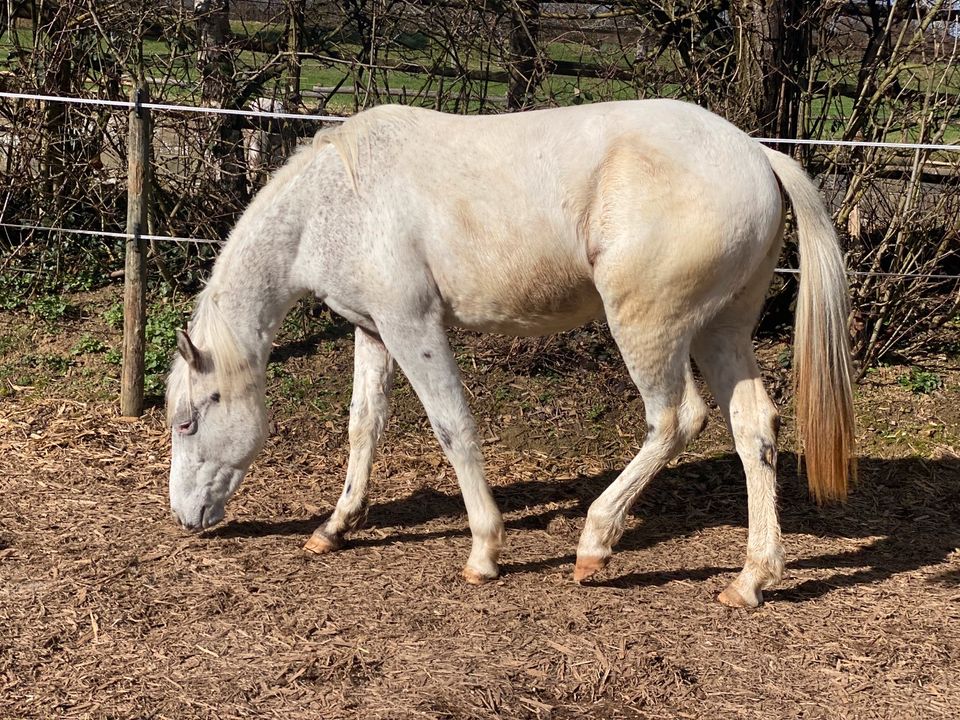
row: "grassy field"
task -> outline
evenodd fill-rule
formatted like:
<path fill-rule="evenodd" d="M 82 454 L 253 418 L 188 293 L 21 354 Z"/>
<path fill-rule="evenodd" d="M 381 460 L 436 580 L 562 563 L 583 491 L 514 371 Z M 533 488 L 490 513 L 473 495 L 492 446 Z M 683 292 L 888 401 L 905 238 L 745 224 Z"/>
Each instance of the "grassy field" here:
<path fill-rule="evenodd" d="M 440 107 L 467 112 L 481 110 L 481 94 L 498 105 L 508 92 L 505 83 L 471 81 L 464 79 L 440 78 L 388 69 L 402 62 L 429 67 L 450 62 L 445 50 L 420 33 L 403 33 L 389 45 L 381 50 L 376 60 L 380 67 L 371 74 L 350 63 L 360 52 L 360 44 L 350 36 L 322 39 L 323 52 L 346 59 L 344 63 L 305 58 L 301 66 L 300 90 L 341 86 L 358 89 L 359 97 L 340 92 L 331 98 L 326 109 L 341 113 L 353 112 L 361 102 L 370 102 L 364 95 L 371 82 L 382 98 L 431 106 L 438 104 L 433 95 L 441 88 L 446 99 Z M 147 73 L 156 81 L 155 94 L 168 100 L 187 103 L 199 101 L 199 79 L 193 49 L 172 47 L 167 41 L 152 39 L 143 43 Z M 656 88 L 640 87 L 621 80 L 549 75 L 539 90 L 544 101 L 559 105 L 651 95 L 672 96 L 683 92 L 678 84 L 660 83 Z M 622 46 L 602 39 L 591 43 L 555 40 L 544 44 L 544 49 L 551 60 L 577 62 L 620 69 L 630 69 Z M 897 74 L 901 88 L 919 92 L 935 89 L 947 101 L 960 90 L 960 69 L 946 62 L 925 63 L 906 63 Z M 812 117 L 826 117 L 821 134 L 826 140 L 841 137 L 853 110 L 853 98 L 839 95 L 828 101 L 823 97 L 813 97 L 810 109 Z M 271 42 L 283 41 L 284 24 L 234 20 L 231 26 L 236 37 Z M 822 82 L 849 86 L 854 82 L 857 68 L 836 59 L 817 78 Z M 273 56 L 246 50 L 236 54 L 236 68 L 241 75 L 251 75 Z M 925 139 L 930 130 L 920 131 L 918 121 L 910 120 L 906 127 L 893 127 L 886 136 L 890 141 L 914 141 Z M 457 59 L 465 70 L 503 72 L 504 68 L 474 53 Z M 0 63 L 15 71 L 10 35 L 0 37 Z M 902 113 L 902 106 L 887 99 L 875 112 L 877 120 Z M 663 73 L 680 64 L 668 52 L 655 59 Z M 28 48 L 33 40 L 29 27 L 16 30 L 19 43 Z M 960 129 L 950 124 L 942 139 L 949 144 L 960 139 Z M 934 126 L 945 123 L 949 117 L 934 115 Z M 311 28 L 319 43 L 323 29 Z M 89 77 L 91 88 L 96 84 L 96 77 Z M 264 90 L 268 95 L 273 91 L 269 85 Z"/>

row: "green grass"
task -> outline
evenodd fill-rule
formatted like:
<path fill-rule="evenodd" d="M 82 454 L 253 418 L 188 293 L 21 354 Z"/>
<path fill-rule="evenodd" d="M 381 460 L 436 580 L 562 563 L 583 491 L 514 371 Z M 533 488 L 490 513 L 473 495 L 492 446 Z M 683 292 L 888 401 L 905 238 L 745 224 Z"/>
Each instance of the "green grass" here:
<path fill-rule="evenodd" d="M 0 62 L 10 62 L 10 57 L 15 51 L 15 44 L 10 32 L 5 32 L 0 38 Z M 25 49 L 32 48 L 33 42 L 33 33 L 32 29 L 26 28 L 18 28 L 13 31 L 16 36 L 16 43 Z"/>
<path fill-rule="evenodd" d="M 88 334 L 84 334 L 72 348 L 71 353 L 76 356 L 81 355 L 102 353 L 106 351 L 107 347 L 102 341 Z"/>
<path fill-rule="evenodd" d="M 901 376 L 898 380 L 898 384 L 916 394 L 929 394 L 939 389 L 943 386 L 943 381 L 939 374 L 914 367 L 907 373 Z"/>
<path fill-rule="evenodd" d="M 185 305 L 164 298 L 156 301 L 149 307 L 147 314 L 147 322 L 145 330 L 146 348 L 144 361 L 145 379 L 145 391 L 149 394 L 162 394 L 165 389 L 166 375 L 176 344 L 176 331 L 186 325 L 187 309 Z"/>
<path fill-rule="evenodd" d="M 176 345 L 176 331 L 185 326 L 188 312 L 186 304 L 163 297 L 158 297 L 151 302 L 147 310 L 147 322 L 145 330 L 146 347 L 144 360 L 145 382 L 145 390 L 147 394 L 160 395 L 164 392 L 166 377 Z M 120 365 L 122 360 L 121 352 L 119 347 L 108 348 L 94 338 L 81 338 L 82 351 L 87 353 L 104 352 L 107 364 Z M 123 327 L 123 304 L 117 301 L 101 314 L 108 327 L 116 330 Z"/>
<path fill-rule="evenodd" d="M 64 318 L 70 307 L 61 295 L 47 295 L 34 300 L 28 307 L 31 314 L 35 317 L 42 320 L 49 325 L 54 325 Z"/>
<path fill-rule="evenodd" d="M 479 96 L 502 99 L 507 93 L 506 84 L 428 77 L 422 74 L 375 70 L 373 79 L 376 89 L 406 92 L 406 98 L 381 94 L 381 101 L 406 102 L 435 108 L 439 101 L 423 93 L 443 88 L 445 96 L 440 108 L 472 113 L 490 108 Z M 143 45 L 146 70 L 153 78 L 170 78 L 173 82 L 164 88 L 155 87 L 155 96 L 186 104 L 198 102 L 200 89 L 194 47 L 173 47 L 164 39 L 147 39 Z M 554 75 L 545 78 L 537 97 L 561 105 L 635 98 L 650 93 L 650 89 L 622 81 Z M 581 43 L 556 40 L 544 43 L 545 54 L 552 60 L 630 68 L 629 49 L 612 42 Z M 398 34 L 390 45 L 382 49 L 377 61 L 386 67 L 403 61 L 429 67 L 438 63 L 449 64 L 446 49 L 422 32 L 410 31 Z M 907 63 L 897 77 L 903 86 L 919 92 L 935 84 L 942 92 L 960 93 L 960 68 L 944 61 L 929 63 Z M 347 64 L 331 64 L 307 58 L 301 66 L 300 90 L 339 85 L 365 87 L 368 76 L 361 77 Z M 810 111 L 813 118 L 825 118 L 820 137 L 835 140 L 843 135 L 853 111 L 854 99 L 837 95 L 828 100 L 823 96 L 812 99 Z M 233 21 L 231 27 L 236 36 L 282 43 L 285 26 L 280 22 Z M 307 28 L 313 42 L 325 45 L 344 58 L 356 57 L 361 47 L 356 38 L 344 33 L 335 38 L 327 37 L 328 28 Z M 829 59 L 817 77 L 821 82 L 853 84 L 857 68 L 857 62 Z M 248 74 L 264 64 L 273 54 L 244 50 L 234 58 L 239 72 Z M 488 68 L 494 73 L 504 69 L 476 52 L 464 52 L 459 60 L 469 70 Z M 327 104 L 327 110 L 338 113 L 353 112 L 358 101 L 351 93 L 336 93 Z M 885 139 L 892 141 L 922 141 L 919 127 L 913 124 L 887 132 Z M 960 143 L 960 123 L 951 122 L 952 117 L 939 117 L 933 123 L 947 126 L 942 142 Z M 20 63 L 10 58 L 11 38 L 6 36 L 0 40 L 0 64 L 15 72 Z M 903 105 L 887 99 L 875 112 L 877 122 L 902 113 Z M 661 96 L 677 96 L 683 91 L 679 85 L 662 82 L 655 91 Z M 29 27 L 15 30 L 19 42 L 28 49 L 33 43 L 33 32 Z M 666 52 L 655 61 L 665 73 L 674 65 Z M 317 101 L 308 97 L 306 105 L 314 105 Z M 268 94 L 274 86 L 268 85 L 265 90 Z"/>

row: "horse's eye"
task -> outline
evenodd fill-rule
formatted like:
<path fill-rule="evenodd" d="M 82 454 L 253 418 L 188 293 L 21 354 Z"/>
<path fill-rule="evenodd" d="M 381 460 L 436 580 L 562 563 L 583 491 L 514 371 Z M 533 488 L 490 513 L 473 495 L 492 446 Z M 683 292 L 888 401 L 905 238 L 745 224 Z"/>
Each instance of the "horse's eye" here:
<path fill-rule="evenodd" d="M 219 402 L 221 397 L 219 392 L 215 392 L 211 394 L 210 398 L 211 402 L 215 403 Z"/>

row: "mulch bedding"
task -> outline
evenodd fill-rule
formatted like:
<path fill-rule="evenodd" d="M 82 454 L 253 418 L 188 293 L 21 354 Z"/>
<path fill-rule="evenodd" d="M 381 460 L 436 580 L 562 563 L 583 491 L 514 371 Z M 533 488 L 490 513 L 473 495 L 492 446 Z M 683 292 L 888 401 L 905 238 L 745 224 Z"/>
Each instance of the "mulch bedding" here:
<path fill-rule="evenodd" d="M 505 384 L 524 395 L 523 372 L 483 365 L 485 347 L 474 344 L 466 372 L 485 440 L 488 474 L 509 527 L 501 580 L 476 589 L 458 578 L 471 544 L 456 484 L 411 395 L 403 386 L 375 471 L 369 522 L 340 553 L 317 557 L 300 547 L 339 496 L 346 460 L 344 408 L 327 421 L 316 409 L 277 408 L 272 437 L 219 528 L 193 536 L 171 521 L 165 492 L 169 444 L 159 407 L 134 422 L 117 417 L 114 403 L 80 399 L 54 385 L 41 395 L 15 394 L 0 401 L 0 718 L 707 718 L 948 718 L 960 713 L 960 466 L 957 422 L 947 421 L 920 450 L 910 444 L 946 405 L 958 406 L 958 372 L 936 396 L 919 398 L 891 383 L 862 388 L 858 403 L 864 447 L 858 488 L 846 507 L 816 509 L 799 481 L 789 436 L 781 456 L 781 508 L 788 567 L 785 579 L 756 611 L 727 609 L 714 597 L 743 565 L 746 499 L 740 466 L 717 416 L 705 436 L 657 479 L 637 506 L 611 565 L 590 585 L 579 587 L 571 579 L 574 550 L 587 506 L 636 450 L 636 394 L 610 395 L 624 377 L 611 363 L 552 376 L 557 397 L 491 402 Z M 341 360 L 331 378 L 341 399 L 349 394 L 349 338 L 330 346 Z M 895 436 L 892 427 L 909 428 L 899 443 L 875 445 L 871 438 Z M 331 356 L 299 361 L 318 372 Z"/>

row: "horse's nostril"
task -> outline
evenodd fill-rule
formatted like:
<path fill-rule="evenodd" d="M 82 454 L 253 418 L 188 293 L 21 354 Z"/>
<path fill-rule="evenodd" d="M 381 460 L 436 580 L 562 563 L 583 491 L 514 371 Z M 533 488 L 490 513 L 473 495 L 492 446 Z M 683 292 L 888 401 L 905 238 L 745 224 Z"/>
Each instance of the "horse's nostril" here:
<path fill-rule="evenodd" d="M 204 528 L 205 526 L 204 520 L 208 509 L 208 507 L 206 504 L 201 507 L 199 523 L 199 528 Z"/>

